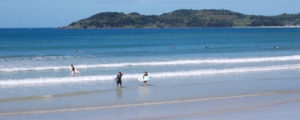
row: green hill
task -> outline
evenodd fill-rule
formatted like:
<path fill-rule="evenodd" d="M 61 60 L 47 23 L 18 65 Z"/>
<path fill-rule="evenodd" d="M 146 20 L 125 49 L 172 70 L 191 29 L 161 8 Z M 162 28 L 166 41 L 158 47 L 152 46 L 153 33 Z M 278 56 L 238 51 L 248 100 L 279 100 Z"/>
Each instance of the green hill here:
<path fill-rule="evenodd" d="M 169 13 L 165 13 L 161 15 L 142 15 L 136 12 L 128 14 L 117 12 L 106 12 L 97 14 L 85 19 L 80 20 L 62 28 L 87 28 L 91 29 L 96 28 L 165 28 L 196 27 L 247 27 L 270 26 L 300 26 L 300 14 L 284 14 L 276 16 L 265 16 L 251 15 L 247 15 L 240 13 L 227 10 L 194 10 L 180 9 Z"/>

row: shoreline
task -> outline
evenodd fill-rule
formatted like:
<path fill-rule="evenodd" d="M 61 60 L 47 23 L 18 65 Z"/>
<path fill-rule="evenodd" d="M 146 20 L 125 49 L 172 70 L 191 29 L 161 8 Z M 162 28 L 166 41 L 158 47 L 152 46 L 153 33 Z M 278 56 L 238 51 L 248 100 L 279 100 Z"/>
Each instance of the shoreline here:
<path fill-rule="evenodd" d="M 219 29 L 226 28 L 300 28 L 300 25 L 296 26 L 252 26 L 246 27 L 248 26 L 242 27 L 146 27 L 142 28 L 144 27 L 138 28 L 128 28 L 124 27 L 116 28 L 118 27 L 114 28 L 70 28 L 58 27 L 55 29 L 216 29 L 221 28 Z"/>
<path fill-rule="evenodd" d="M 5 30 L 22 29 L 26 30 L 43 29 L 50 29 L 67 30 L 85 30 L 83 29 L 92 30 L 106 30 L 113 29 L 111 30 L 116 29 L 116 30 L 120 29 L 221 29 L 227 28 L 228 29 L 233 28 L 231 29 L 238 28 L 236 29 L 242 28 L 240 29 L 245 29 L 250 28 L 248 29 L 255 28 L 300 28 L 300 24 L 299 26 L 265 26 L 249 27 L 169 27 L 161 28 L 157 27 L 157 28 L 156 27 L 150 28 L 71 28 L 55 27 L 45 27 L 29 28 L 31 27 L 25 28 L 27 27 L 21 28 L 0 28 L 0 30 Z"/>
<path fill-rule="evenodd" d="M 149 120 L 172 119 L 190 119 L 205 120 L 209 119 L 220 120 L 228 120 L 237 119 L 241 120 L 252 119 L 265 119 L 280 120 L 289 116 L 290 120 L 297 120 L 300 116 L 300 111 L 297 111 L 300 101 L 300 94 L 298 74 L 292 74 L 293 76 L 279 72 L 284 75 L 273 76 L 278 72 L 261 72 L 263 73 L 232 74 L 217 76 L 203 76 L 199 79 L 198 77 L 182 77 L 174 81 L 183 80 L 185 82 L 174 83 L 170 80 L 154 80 L 146 87 L 135 81 L 124 81 L 124 87 L 120 88 L 115 88 L 115 82 L 113 81 L 105 84 L 112 87 L 106 90 L 95 89 L 90 91 L 72 91 L 69 93 L 44 95 L 11 99 L 5 99 L 0 102 L 1 107 L 0 114 L 0 118 L 12 120 L 38 120 L 42 119 L 46 120 L 63 119 L 82 120 L 80 119 L 96 120 L 100 118 L 107 120 Z M 74 89 L 74 86 L 64 86 L 64 89 Z M 96 85 L 103 84 L 102 82 L 90 83 Z M 42 87 L 39 89 L 48 89 Z M 296 69 L 294 72 L 300 71 Z M 263 76 L 270 76 L 266 78 Z"/>

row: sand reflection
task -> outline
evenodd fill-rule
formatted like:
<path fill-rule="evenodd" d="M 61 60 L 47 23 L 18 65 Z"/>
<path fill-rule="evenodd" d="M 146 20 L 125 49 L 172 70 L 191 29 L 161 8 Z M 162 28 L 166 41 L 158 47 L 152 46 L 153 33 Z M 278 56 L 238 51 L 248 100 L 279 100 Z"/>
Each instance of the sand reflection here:
<path fill-rule="evenodd" d="M 116 88 L 116 94 L 118 98 L 122 98 L 122 89 L 120 88 Z"/>
<path fill-rule="evenodd" d="M 138 91 L 139 89 L 138 93 L 139 91 L 139 95 L 144 97 L 149 95 L 150 91 L 150 90 L 149 86 L 139 86 Z"/>

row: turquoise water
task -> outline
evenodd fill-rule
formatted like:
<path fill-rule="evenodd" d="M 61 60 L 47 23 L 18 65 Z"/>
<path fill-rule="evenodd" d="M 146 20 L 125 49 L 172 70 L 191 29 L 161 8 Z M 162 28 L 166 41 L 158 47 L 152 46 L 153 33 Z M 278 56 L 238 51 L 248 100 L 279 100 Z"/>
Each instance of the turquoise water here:
<path fill-rule="evenodd" d="M 123 71 L 129 76 L 137 74 L 142 74 L 144 71 L 166 73 L 179 71 L 202 70 L 206 70 L 210 68 L 222 69 L 233 68 L 240 68 L 246 66 L 254 66 L 251 64 L 260 64 L 256 67 L 265 66 L 280 65 L 288 63 L 296 64 L 299 57 L 300 41 L 300 30 L 296 28 L 281 28 L 269 29 L 255 28 L 251 29 L 239 28 L 226 28 L 222 29 L 104 29 L 86 30 L 82 29 L 76 30 L 46 29 L 0 29 L 0 76 L 1 85 L 11 85 L 5 82 L 9 80 L 17 84 L 23 80 L 41 78 L 46 78 L 53 82 L 57 78 L 68 78 L 72 79 L 67 68 L 72 64 L 82 72 L 78 77 L 85 77 L 92 76 L 99 77 L 104 76 L 103 80 L 112 80 L 108 77 L 119 71 Z M 220 62 L 217 66 L 213 61 Z M 78 80 L 83 83 L 86 80 Z M 247 60 L 253 60 L 248 63 Z M 269 61 L 276 62 L 273 64 Z M 27 84 L 25 82 L 19 84 Z M 208 65 L 203 63 L 210 63 Z"/>
<path fill-rule="evenodd" d="M 299 90 L 300 52 L 300 29 L 296 28 L 220 28 L 204 29 L 200 28 L 192 29 L 185 29 L 76 29 L 72 30 L 58 29 L 0 29 L 0 111 L 11 111 L 73 107 L 81 107 L 97 105 L 109 105 L 119 103 L 135 103 L 145 101 L 154 101 L 174 99 L 183 99 L 192 97 L 203 97 L 261 92 L 280 91 Z M 137 79 L 146 71 L 154 78 L 149 81 L 149 87 L 145 89 Z M 114 79 L 119 71 L 124 72 L 122 91 L 116 90 Z M 72 63 L 81 74 L 72 75 L 69 68 Z M 159 95 L 161 89 L 165 92 L 163 96 Z M 175 90 L 164 91 L 168 88 Z M 273 83 L 266 85 L 266 81 Z M 180 94 L 172 94 L 174 91 Z M 196 91 L 190 93 L 191 89 Z M 66 103 L 60 101 L 71 101 Z M 81 104 L 83 100 L 87 102 Z"/>

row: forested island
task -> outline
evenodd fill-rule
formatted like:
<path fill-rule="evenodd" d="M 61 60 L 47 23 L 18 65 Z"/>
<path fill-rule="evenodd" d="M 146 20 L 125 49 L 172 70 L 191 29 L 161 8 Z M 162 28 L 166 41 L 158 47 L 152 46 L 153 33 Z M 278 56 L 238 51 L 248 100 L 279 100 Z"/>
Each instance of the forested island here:
<path fill-rule="evenodd" d="M 71 29 L 77 29 L 85 28 L 83 29 L 117 28 L 173 28 L 196 27 L 201 27 L 205 28 L 216 27 L 249 27 L 272 26 L 300 26 L 300 13 L 296 14 L 283 14 L 275 16 L 249 15 L 244 14 L 227 10 L 217 10 L 213 9 L 209 10 L 198 10 L 180 9 L 169 13 L 165 13 L 161 15 L 142 15 L 136 12 L 131 13 L 127 14 L 119 12 L 106 12 L 97 14 L 85 19 L 80 20 L 62 28 Z"/>

